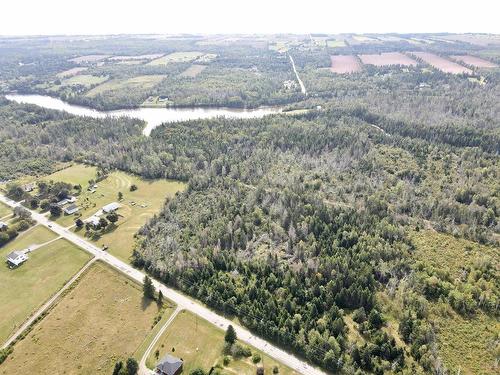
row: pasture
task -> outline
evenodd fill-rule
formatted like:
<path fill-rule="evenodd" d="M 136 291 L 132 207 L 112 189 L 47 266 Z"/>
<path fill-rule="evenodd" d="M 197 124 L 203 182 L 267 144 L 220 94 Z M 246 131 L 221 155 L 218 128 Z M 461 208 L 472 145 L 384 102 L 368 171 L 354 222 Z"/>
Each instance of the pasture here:
<path fill-rule="evenodd" d="M 445 73 L 458 74 L 471 74 L 472 72 L 471 70 L 463 66 L 456 63 L 434 54 L 427 52 L 411 52 L 411 54 L 422 60 L 426 63 L 438 70 L 440 70 Z"/>
<path fill-rule="evenodd" d="M 204 55 L 204 52 L 189 51 L 191 52 L 175 52 L 159 58 L 151 61 L 148 65 L 155 66 L 161 65 L 165 65 L 171 63 L 175 63 L 190 62 Z"/>
<path fill-rule="evenodd" d="M 64 79 L 61 83 L 62 86 L 74 86 L 78 85 L 82 86 L 89 87 L 100 84 L 106 81 L 109 78 L 106 76 L 98 76 L 88 75 L 82 74 L 84 75 L 75 75 L 66 79 Z"/>
<path fill-rule="evenodd" d="M 2 218 L 11 214 L 12 214 L 12 209 L 6 205 L 0 202 L 0 218 Z"/>
<path fill-rule="evenodd" d="M 76 202 L 80 210 L 76 215 L 63 215 L 55 220 L 60 224 L 66 226 L 71 226 L 78 217 L 85 219 L 97 212 L 105 205 L 118 200 L 118 192 L 123 193 L 123 200 L 119 202 L 121 206 L 117 212 L 119 219 L 114 225 L 110 225 L 103 233 L 97 233 L 93 236 L 88 238 L 98 246 L 107 245 L 109 252 L 128 262 L 135 242 L 134 236 L 139 229 L 155 214 L 159 212 L 167 197 L 173 197 L 177 191 L 182 191 L 186 185 L 178 181 L 164 180 L 146 180 L 133 175 L 118 171 L 112 172 L 104 180 L 97 182 L 97 188 L 95 192 L 87 191 L 88 181 L 96 178 L 96 168 L 80 164 L 76 164 L 46 177 L 47 180 L 62 181 L 82 185 L 83 189 Z M 85 229 L 72 228 L 78 233 L 84 237 Z M 131 185 L 136 185 L 138 190 L 130 191 Z"/>
<path fill-rule="evenodd" d="M 88 69 L 87 67 L 75 67 L 61 72 L 55 75 L 59 78 L 65 78 L 73 76 L 84 71 Z"/>
<path fill-rule="evenodd" d="M 114 79 L 105 82 L 87 92 L 84 96 L 90 97 L 94 97 L 98 95 L 104 95 L 102 94 L 110 95 L 123 93 L 125 91 L 145 90 L 153 88 L 155 86 L 164 79 L 167 77 L 163 75 L 144 75 L 130 78 L 122 78 Z"/>
<path fill-rule="evenodd" d="M 356 56 L 352 55 L 332 55 L 331 58 L 331 69 L 330 69 L 333 73 L 342 74 L 352 73 L 361 71 L 362 67 L 359 61 Z"/>
<path fill-rule="evenodd" d="M 370 54 L 364 54 L 358 55 L 363 64 L 379 66 L 389 66 L 393 65 L 410 66 L 416 66 L 417 62 L 409 57 L 399 52 L 388 52 L 390 53 Z"/>
<path fill-rule="evenodd" d="M 208 66 L 204 65 L 193 64 L 180 74 L 181 77 L 186 77 L 193 78 L 200 74 Z"/>
<path fill-rule="evenodd" d="M 452 55 L 450 57 L 463 63 L 479 68 L 495 68 L 499 66 L 496 64 L 484 59 L 475 56 L 467 55 Z"/>
<path fill-rule="evenodd" d="M 327 47 L 334 48 L 345 47 L 346 45 L 344 40 L 328 40 L 326 41 Z"/>
<path fill-rule="evenodd" d="M 113 56 L 109 58 L 108 57 L 108 61 L 121 61 L 146 60 L 150 60 L 159 58 L 163 56 L 165 54 L 159 53 L 158 54 L 154 54 L 134 55 L 129 55 Z"/>
<path fill-rule="evenodd" d="M 223 366 L 224 331 L 187 311 L 181 311 L 176 317 L 158 341 L 156 345 L 151 352 L 146 363 L 152 370 L 157 362 L 155 353 L 158 349 L 160 358 L 167 354 L 171 354 L 184 360 L 183 373 L 187 374 L 194 369 L 200 367 L 208 372 L 212 366 L 219 365 Z M 254 375 L 256 372 L 257 365 L 252 362 L 252 357 L 238 359 L 232 358 L 228 365 L 222 368 L 221 374 L 227 375 L 231 374 L 250 375 Z M 253 353 L 259 353 L 263 359 L 266 374 L 272 374 L 273 366 L 278 366 L 280 375 L 294 375 L 298 373 L 280 364 L 276 361 L 251 347 Z M 261 361 L 258 365 L 263 365 Z"/>
<path fill-rule="evenodd" d="M 41 247 L 29 254 L 29 260 L 16 269 L 9 269 L 3 261 L 0 268 L 0 293 L 0 342 L 4 342 L 31 315 L 47 300 L 61 288 L 90 258 L 88 254 L 65 240 L 60 239 Z M 56 237 L 49 235 L 48 230 L 40 227 L 36 227 L 0 249 L 0 256 L 3 260 L 9 252 L 15 249 L 23 249 L 29 245 L 43 243 Z"/>
<path fill-rule="evenodd" d="M 0 367 L 0 374 L 110 374 L 117 360 L 123 360 L 131 356 L 151 332 L 156 316 L 163 313 L 156 303 L 144 300 L 141 286 L 104 264 L 99 262 L 90 267 L 82 276 L 74 287 L 55 305 L 41 322 L 37 323 L 24 339 L 15 345 L 14 351 Z"/>

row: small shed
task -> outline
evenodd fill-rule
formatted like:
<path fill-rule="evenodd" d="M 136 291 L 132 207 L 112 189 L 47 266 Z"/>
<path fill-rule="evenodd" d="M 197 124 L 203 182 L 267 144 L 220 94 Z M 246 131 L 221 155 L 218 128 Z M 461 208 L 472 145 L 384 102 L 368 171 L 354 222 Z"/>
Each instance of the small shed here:
<path fill-rule="evenodd" d="M 182 359 L 177 358 L 168 354 L 156 365 L 155 373 L 161 375 L 178 375 L 182 373 L 183 363 Z"/>
<path fill-rule="evenodd" d="M 5 230 L 9 227 L 8 226 L 7 223 L 6 223 L 2 221 L 0 221 L 0 231 Z"/>
<path fill-rule="evenodd" d="M 7 256 L 6 262 L 10 265 L 16 267 L 17 267 L 23 263 L 27 260 L 28 260 L 28 257 L 24 252 L 20 251 L 14 251 L 10 253 Z"/>

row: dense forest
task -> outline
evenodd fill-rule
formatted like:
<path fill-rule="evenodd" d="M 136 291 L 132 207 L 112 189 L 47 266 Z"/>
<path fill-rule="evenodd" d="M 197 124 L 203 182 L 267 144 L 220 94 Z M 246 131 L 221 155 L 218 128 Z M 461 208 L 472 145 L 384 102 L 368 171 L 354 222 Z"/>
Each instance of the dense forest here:
<path fill-rule="evenodd" d="M 169 178 L 187 181 L 188 189 L 165 203 L 164 209 L 140 230 L 132 262 L 168 284 L 182 290 L 229 315 L 235 315 L 250 329 L 334 373 L 427 373 L 444 374 L 458 369 L 448 366 L 440 351 L 440 336 L 432 306 L 447 306 L 442 315 L 466 318 L 482 315 L 498 320 L 500 295 L 498 258 L 483 254 L 451 275 L 446 266 L 418 256 L 429 234 L 438 232 L 465 243 L 479 244 L 498 254 L 500 239 L 500 110 L 498 70 L 483 73 L 488 83 L 480 85 L 461 77 L 437 72 L 425 73 L 419 68 L 370 68 L 352 75 L 334 76 L 325 68 L 330 50 L 298 48 L 292 51 L 310 95 L 305 99 L 297 89 L 285 91 L 280 83 L 293 78 L 286 60 L 273 61 L 271 52 L 257 53 L 259 46 L 232 48 L 195 45 L 206 53 L 219 54 L 218 58 L 193 79 L 178 76 L 189 64 L 177 63 L 160 72 L 156 66 L 88 64 L 88 72 L 121 80 L 132 74 L 167 74 L 167 78 L 150 90 L 129 94 L 123 91 L 102 101 L 71 94 L 66 100 L 111 109 L 127 96 L 132 107 L 149 94 L 174 98 L 177 105 L 212 104 L 243 106 L 278 103 L 300 111 L 249 120 L 212 119 L 166 124 L 155 129 L 148 138 L 141 134 L 144 123 L 134 119 L 84 118 L 0 99 L 0 180 L 51 173 L 60 162 L 75 161 L 131 172 L 147 178 Z M 18 66 L 6 64 L 3 68 L 10 88 L 30 92 L 44 92 L 48 89 L 33 85 L 32 78 L 17 79 Z M 130 50 L 107 49 L 115 54 L 166 52 L 178 50 L 193 42 L 179 41 L 169 46 L 139 44 Z M 38 76 L 42 84 L 57 71 L 73 67 L 65 60 L 54 57 L 54 65 L 47 64 Z M 372 47 L 347 45 L 346 51 L 369 52 Z M 492 337 L 487 351 L 498 351 L 498 337 Z M 103 53 L 106 41 L 102 43 L 86 53 Z M 448 53 L 464 50 L 462 44 L 442 50 Z M 388 310 L 397 301 L 401 306 L 396 314 Z M 261 82 L 252 80 L 249 72 L 263 77 Z M 65 57 L 73 57 L 76 51 L 68 50 Z M 225 98 L 229 85 L 234 92 Z"/>

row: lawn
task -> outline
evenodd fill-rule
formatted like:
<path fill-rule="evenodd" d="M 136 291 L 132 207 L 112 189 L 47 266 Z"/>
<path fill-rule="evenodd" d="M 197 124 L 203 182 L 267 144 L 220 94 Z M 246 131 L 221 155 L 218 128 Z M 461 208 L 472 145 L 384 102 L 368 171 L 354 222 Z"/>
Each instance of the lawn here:
<path fill-rule="evenodd" d="M 105 245 L 109 247 L 109 252 L 128 262 L 134 245 L 134 235 L 154 214 L 159 212 L 167 197 L 171 197 L 185 188 L 185 184 L 177 181 L 161 180 L 145 180 L 139 177 L 122 172 L 113 172 L 104 180 L 99 182 L 95 193 L 91 193 L 85 190 L 78 198 L 77 203 L 80 208 L 81 219 L 85 219 L 100 210 L 102 206 L 118 200 L 118 192 L 123 192 L 123 200 L 119 202 L 121 206 L 117 211 L 119 219 L 115 226 L 107 228 L 105 233 L 92 240 L 99 246 Z M 77 216 L 69 215 L 57 219 L 58 223 L 69 226 L 73 224 Z M 131 192 L 129 187 L 134 184 L 138 187 L 136 191 Z M 74 228 L 80 235 L 85 236 L 85 229 L 78 230 Z"/>
<path fill-rule="evenodd" d="M 95 87 L 86 93 L 86 97 L 94 97 L 98 95 L 107 94 L 118 94 L 129 91 L 142 90 L 146 90 L 152 88 L 167 77 L 163 75 L 144 75 L 130 78 L 125 78 L 113 79 L 109 81 L 103 83 Z"/>
<path fill-rule="evenodd" d="M 215 326 L 187 311 L 182 311 L 174 320 L 156 344 L 147 360 L 147 366 L 153 369 L 157 361 L 154 351 L 159 350 L 159 358 L 169 353 L 184 360 L 183 373 L 187 374 L 195 368 L 200 367 L 207 371 L 218 363 L 222 365 L 224 355 L 222 353 L 224 342 L 224 332 Z M 232 360 L 221 373 L 225 374 L 242 374 L 254 375 L 257 367 L 250 358 L 246 359 Z M 297 374 L 296 372 L 280 364 L 271 358 L 252 348 L 252 353 L 260 353 L 264 360 L 265 370 L 265 374 L 272 374 L 273 366 L 278 366 L 280 370 L 279 374 Z"/>
<path fill-rule="evenodd" d="M 182 62 L 189 62 L 194 60 L 204 55 L 204 52 L 189 51 L 191 52 L 175 52 L 159 58 L 151 61 L 148 65 L 155 66 L 161 65 L 165 65 L 169 63 Z"/>
<path fill-rule="evenodd" d="M 6 205 L 2 203 L 0 203 L 0 218 L 4 217 L 8 215 L 12 214 L 12 209 Z"/>
<path fill-rule="evenodd" d="M 42 321 L 38 323 L 26 337 L 15 345 L 14 351 L 0 367 L 0 374 L 111 374 L 116 360 L 123 360 L 131 356 L 151 332 L 155 317 L 163 311 L 157 305 L 143 300 L 142 287 L 99 261 L 88 269 L 77 284 L 57 304 Z"/>
<path fill-rule="evenodd" d="M 59 181 L 69 183 L 73 185 L 80 185 L 85 188 L 88 186 L 88 181 L 96 178 L 97 167 L 89 166 L 82 164 L 74 164 L 69 166 L 43 178 L 43 180 L 50 181 Z"/>
<path fill-rule="evenodd" d="M 0 248 L 0 253 L 8 253 L 15 250 L 23 250 L 33 245 L 39 245 L 54 239 L 58 236 L 53 232 L 41 225 L 36 225 L 23 232 L 20 232 L 18 236 L 13 240 L 9 242 Z"/>
<path fill-rule="evenodd" d="M 0 310 L 0 342 L 4 342 L 17 328 L 47 300 L 61 288 L 90 258 L 88 254 L 66 241 L 61 239 L 40 248 L 30 254 L 27 262 L 16 269 L 10 270 L 4 262 L 0 267 Z M 45 242 L 49 237 L 36 228 L 24 236 L 12 242 L 0 250 L 0 256 L 3 260 L 12 248 L 24 248 L 26 244 Z"/>

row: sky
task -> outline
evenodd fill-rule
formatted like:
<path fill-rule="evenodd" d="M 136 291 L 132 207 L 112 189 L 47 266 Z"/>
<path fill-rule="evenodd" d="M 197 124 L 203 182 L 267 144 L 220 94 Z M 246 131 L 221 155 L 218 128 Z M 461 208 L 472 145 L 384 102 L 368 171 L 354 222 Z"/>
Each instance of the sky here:
<path fill-rule="evenodd" d="M 228 33 L 370 33 L 470 32 L 500 33 L 500 0 L 415 0 L 411 1 L 399 0 L 321 0 L 244 0 L 87 0 L 83 1 L 61 0 L 0 0 L 0 35 L 29 35 L 154 34 L 199 33 L 205 34 Z"/>

